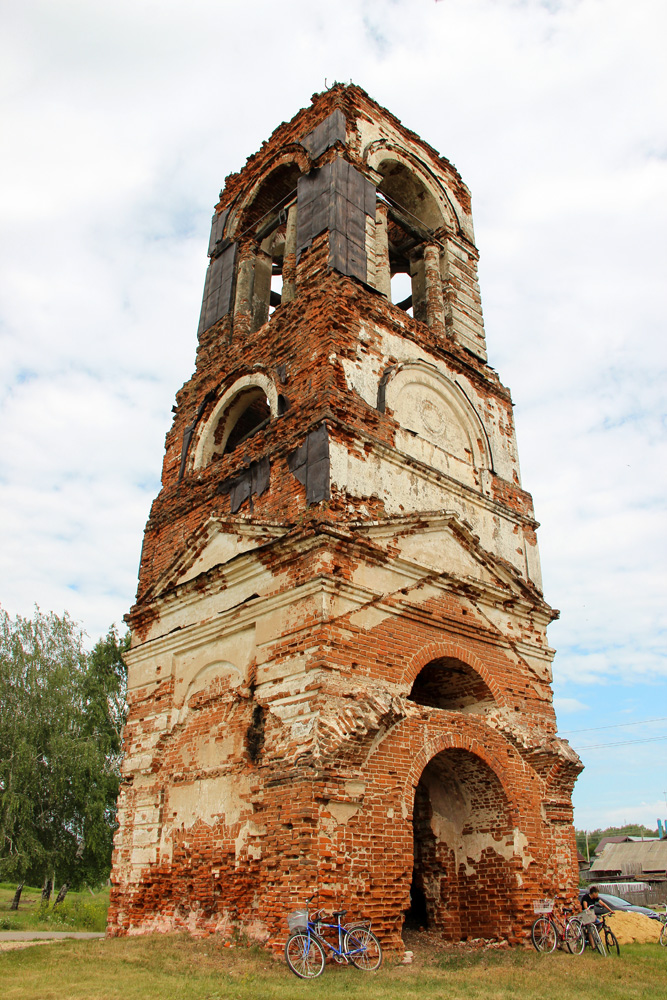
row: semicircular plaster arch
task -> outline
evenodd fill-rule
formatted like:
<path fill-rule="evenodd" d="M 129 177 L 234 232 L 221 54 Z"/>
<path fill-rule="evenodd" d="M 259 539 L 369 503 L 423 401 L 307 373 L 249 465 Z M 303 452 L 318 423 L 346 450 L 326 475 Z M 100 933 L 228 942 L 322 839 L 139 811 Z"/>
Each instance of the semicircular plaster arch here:
<path fill-rule="evenodd" d="M 267 399 L 272 419 L 278 417 L 278 391 L 272 379 L 268 376 L 254 371 L 239 378 L 224 392 L 215 405 L 209 416 L 200 429 L 193 455 L 193 469 L 202 468 L 210 462 L 215 452 L 222 452 L 232 427 L 227 427 L 222 438 L 217 443 L 214 439 L 215 433 L 218 422 L 227 410 L 231 409 L 235 400 L 243 393 L 254 388 L 262 389 Z M 232 419 L 229 425 L 233 425 Z"/>
<path fill-rule="evenodd" d="M 479 658 L 464 647 L 450 642 L 431 643 L 417 651 L 406 667 L 399 683 L 409 693 L 418 674 L 428 663 L 441 658 L 448 658 L 460 660 L 478 674 L 490 690 L 494 699 L 499 707 L 505 707 L 506 701 L 500 688 L 490 672 Z"/>
<path fill-rule="evenodd" d="M 239 687 L 243 680 L 240 670 L 231 661 L 221 660 L 215 660 L 200 668 L 190 681 L 184 695 L 179 712 L 178 722 L 182 722 L 189 711 L 189 702 L 195 695 L 211 686 L 212 682 L 224 680 L 227 689 L 234 689 Z"/>
<path fill-rule="evenodd" d="M 466 465 L 477 471 L 494 468 L 487 434 L 482 421 L 468 398 L 458 385 L 447 378 L 428 362 L 415 360 L 397 366 L 386 382 L 384 388 L 384 406 L 390 407 L 395 418 L 404 429 L 433 444 L 453 460 L 453 468 L 445 470 L 456 477 L 458 470 L 466 482 L 471 476 L 464 473 Z M 406 435 L 402 443 L 404 450 L 422 460 L 421 448 L 411 435 Z"/>
<path fill-rule="evenodd" d="M 455 207 L 441 184 L 427 166 L 408 151 L 384 140 L 375 140 L 366 147 L 363 156 L 364 160 L 376 173 L 380 173 L 379 167 L 384 161 L 393 160 L 398 163 L 415 176 L 435 202 L 442 217 L 440 225 L 444 225 L 456 232 L 462 231 L 462 224 Z M 440 227 L 432 226 L 430 228 L 435 229 Z"/>

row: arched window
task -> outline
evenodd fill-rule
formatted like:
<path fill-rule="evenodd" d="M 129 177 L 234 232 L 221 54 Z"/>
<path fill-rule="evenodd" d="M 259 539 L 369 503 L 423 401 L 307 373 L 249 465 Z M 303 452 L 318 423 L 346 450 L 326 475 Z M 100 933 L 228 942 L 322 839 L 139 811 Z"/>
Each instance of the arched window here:
<path fill-rule="evenodd" d="M 271 416 L 270 406 L 265 393 L 261 388 L 249 388 L 239 394 L 226 412 L 221 415 L 214 432 L 214 439 L 221 449 L 220 454 L 226 454 L 231 452 L 241 443 L 268 423 Z"/>
<path fill-rule="evenodd" d="M 241 237 L 250 241 L 253 247 L 253 256 L 246 259 L 246 273 L 240 283 L 241 295 L 245 309 L 250 312 L 250 329 L 257 330 L 264 324 L 277 306 L 294 297 L 294 274 L 288 273 L 290 264 L 294 271 L 296 259 L 296 189 L 301 170 L 299 164 L 291 162 L 277 167 L 261 184 L 243 212 L 239 225 Z"/>
<path fill-rule="evenodd" d="M 205 466 L 211 462 L 233 452 L 240 445 L 254 434 L 261 430 L 284 409 L 274 383 L 268 376 L 256 372 L 241 377 L 220 397 L 201 429 L 195 450 L 193 464 L 195 469 Z"/>
<path fill-rule="evenodd" d="M 489 687 L 478 673 L 462 661 L 451 657 L 441 657 L 425 665 L 415 679 L 408 698 L 420 705 L 471 714 L 486 714 L 497 705 Z"/>

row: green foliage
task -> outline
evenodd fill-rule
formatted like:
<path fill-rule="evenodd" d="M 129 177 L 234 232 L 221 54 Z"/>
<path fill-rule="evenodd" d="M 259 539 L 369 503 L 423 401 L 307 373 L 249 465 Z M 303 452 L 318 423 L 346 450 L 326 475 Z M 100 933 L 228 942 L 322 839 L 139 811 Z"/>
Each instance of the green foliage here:
<path fill-rule="evenodd" d="M 632 824 L 628 824 L 622 827 L 610 827 L 603 829 L 596 829 L 592 831 L 576 830 L 576 838 L 577 848 L 585 858 L 587 856 L 586 847 L 586 837 L 588 834 L 588 849 L 592 860 L 595 850 L 597 846 L 603 838 L 613 836 L 634 836 L 657 837 L 657 829 L 651 829 L 642 825 Z"/>
<path fill-rule="evenodd" d="M 41 916 L 50 929 L 56 930 L 63 929 L 72 929 L 95 932 L 104 932 L 106 928 L 108 901 L 90 900 L 80 897 L 67 899 L 56 908 L 47 906 Z"/>
<path fill-rule="evenodd" d="M 72 890 L 61 904 L 45 903 L 41 900 L 41 888 L 25 886 L 20 909 L 14 912 L 9 909 L 15 888 L 14 883 L 0 884 L 0 931 L 24 931 L 28 930 L 49 931 L 60 931 L 64 930 L 105 932 L 110 890 L 106 889 L 93 893 L 88 890 L 78 893 Z"/>
<path fill-rule="evenodd" d="M 36 610 L 32 620 L 18 616 L 14 620 L 0 608 L 0 878 L 41 883 L 47 875 L 56 874 L 57 882 L 98 884 L 108 876 L 115 823 L 115 804 L 118 791 L 126 673 L 122 655 L 129 639 L 120 639 L 114 627 L 88 654 L 83 648 L 83 633 L 66 613 L 61 617 Z"/>

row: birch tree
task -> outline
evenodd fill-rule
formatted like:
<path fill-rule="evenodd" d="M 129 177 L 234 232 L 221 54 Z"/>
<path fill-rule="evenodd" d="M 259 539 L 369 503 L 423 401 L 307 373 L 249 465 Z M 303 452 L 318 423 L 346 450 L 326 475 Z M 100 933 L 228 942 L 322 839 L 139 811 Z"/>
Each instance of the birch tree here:
<path fill-rule="evenodd" d="M 88 654 L 84 647 L 84 633 L 69 615 L 44 614 L 37 608 L 32 618 L 12 617 L 0 609 L 0 879 L 42 884 L 55 873 L 57 879 L 74 885 L 97 884 L 108 876 L 115 823 L 115 801 L 118 794 L 122 728 L 125 710 L 125 667 L 121 655 L 128 641 L 119 637 L 114 627 Z"/>

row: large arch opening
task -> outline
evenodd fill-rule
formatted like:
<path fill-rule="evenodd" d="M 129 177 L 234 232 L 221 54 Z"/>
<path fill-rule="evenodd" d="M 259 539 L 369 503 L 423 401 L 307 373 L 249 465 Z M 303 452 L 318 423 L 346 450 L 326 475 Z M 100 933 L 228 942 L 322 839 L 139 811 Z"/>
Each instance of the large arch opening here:
<path fill-rule="evenodd" d="M 471 714 L 487 714 L 497 706 L 492 691 L 480 675 L 470 666 L 457 658 L 444 656 L 431 661 L 424 666 L 415 679 L 408 698 L 420 705 Z"/>
<path fill-rule="evenodd" d="M 414 858 L 410 907 L 405 916 L 405 928 L 423 927 L 437 932 L 446 940 L 457 941 L 473 938 L 505 938 L 511 934 L 514 891 L 516 887 L 514 852 L 514 835 L 508 799 L 496 774 L 481 758 L 466 750 L 451 749 L 438 753 L 426 766 L 416 787 L 413 815 Z"/>
<path fill-rule="evenodd" d="M 298 179 L 301 173 L 300 164 L 291 161 L 278 166 L 264 179 L 255 192 L 251 202 L 244 210 L 239 227 L 242 236 L 254 227 L 256 236 L 262 239 L 267 235 L 265 230 L 276 222 L 280 210 L 296 193 Z"/>
<path fill-rule="evenodd" d="M 250 329 L 253 333 L 265 324 L 277 306 L 295 296 L 296 200 L 298 179 L 301 174 L 301 164 L 291 160 L 278 166 L 262 181 L 243 210 L 238 223 L 239 237 L 251 251 L 241 263 L 237 285 L 237 305 L 250 319 Z"/>
<path fill-rule="evenodd" d="M 414 171 L 409 169 L 405 164 L 394 158 L 386 158 L 380 162 L 376 170 L 383 176 L 378 189 L 384 194 L 400 209 L 407 212 L 415 223 L 420 223 L 431 231 L 443 226 L 443 216 L 435 198 Z"/>
<path fill-rule="evenodd" d="M 378 164 L 377 169 L 382 178 L 378 190 L 388 204 L 387 223 L 387 234 L 390 273 L 391 301 L 418 319 L 426 321 L 426 306 L 424 260 L 423 256 L 424 242 L 430 240 L 434 231 L 443 226 L 444 219 L 437 201 L 414 171 L 397 159 L 387 157 Z"/>

